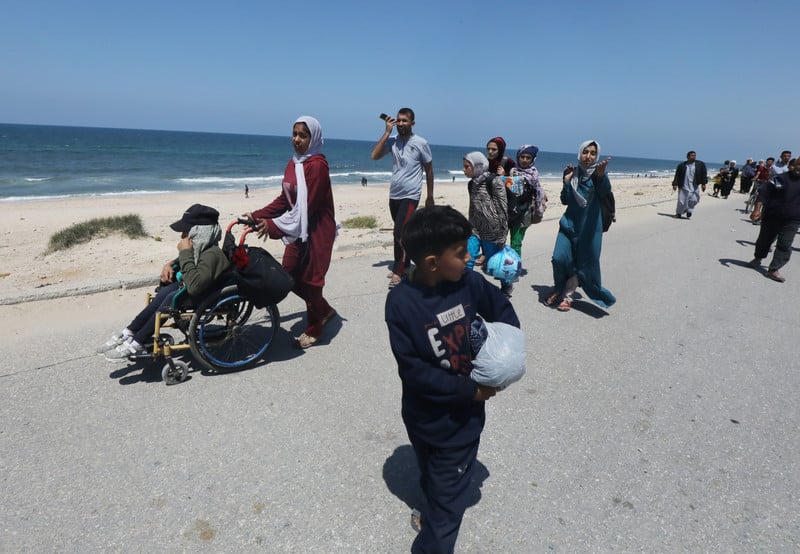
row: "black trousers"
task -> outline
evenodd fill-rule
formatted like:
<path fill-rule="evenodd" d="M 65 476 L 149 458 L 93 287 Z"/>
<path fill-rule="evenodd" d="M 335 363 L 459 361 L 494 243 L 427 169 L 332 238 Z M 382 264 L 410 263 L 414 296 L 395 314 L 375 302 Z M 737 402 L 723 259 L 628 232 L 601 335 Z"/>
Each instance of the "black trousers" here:
<path fill-rule="evenodd" d="M 144 345 L 152 339 L 155 328 L 155 321 L 156 315 L 161 306 L 171 302 L 172 298 L 181 286 L 180 282 L 175 282 L 164 286 L 160 287 L 155 296 L 151 301 L 130 323 L 127 328 L 134 332 L 133 339 L 140 344 Z"/>
<path fill-rule="evenodd" d="M 756 241 L 754 257 L 760 259 L 766 258 L 769 252 L 769 249 L 773 241 L 777 240 L 773 257 L 768 268 L 769 271 L 776 271 L 787 264 L 791 256 L 793 241 L 800 226 L 800 220 L 790 220 L 765 216 L 761 221 L 759 234 Z"/>
<path fill-rule="evenodd" d="M 418 200 L 408 199 L 390 199 L 389 205 L 390 209 L 390 214 L 394 223 L 394 259 L 392 268 L 393 274 L 402 275 L 407 268 L 409 260 L 407 258 L 401 243 L 402 234 L 406 224 L 417 208 L 418 204 Z"/>
<path fill-rule="evenodd" d="M 423 512 L 421 530 L 412 545 L 411 553 L 442 554 L 453 553 L 460 526 L 466 509 L 474 499 L 473 477 L 475 470 L 479 440 L 462 447 L 450 448 L 437 448 L 416 437 L 410 439 L 415 452 L 421 474 L 419 483 L 428 502 L 427 510 Z"/>

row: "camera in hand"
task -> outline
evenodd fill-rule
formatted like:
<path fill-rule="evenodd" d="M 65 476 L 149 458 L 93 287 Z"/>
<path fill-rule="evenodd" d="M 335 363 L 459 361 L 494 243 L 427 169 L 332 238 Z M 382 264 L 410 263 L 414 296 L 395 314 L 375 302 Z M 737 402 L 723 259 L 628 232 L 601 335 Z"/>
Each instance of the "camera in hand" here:
<path fill-rule="evenodd" d="M 383 113 L 382 112 L 379 116 L 382 120 L 386 121 L 389 117 L 387 114 Z"/>

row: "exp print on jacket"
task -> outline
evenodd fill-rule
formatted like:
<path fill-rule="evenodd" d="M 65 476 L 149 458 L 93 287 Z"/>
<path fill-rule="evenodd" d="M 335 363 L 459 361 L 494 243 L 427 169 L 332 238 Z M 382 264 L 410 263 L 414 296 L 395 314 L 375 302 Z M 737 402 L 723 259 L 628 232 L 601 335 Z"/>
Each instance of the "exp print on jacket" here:
<path fill-rule="evenodd" d="M 472 368 L 470 350 L 468 344 L 468 325 L 465 308 L 461 303 L 452 308 L 438 314 L 436 322 L 427 324 L 426 331 L 433 353 L 438 360 L 441 368 L 448 369 L 457 374 L 468 375 Z"/>

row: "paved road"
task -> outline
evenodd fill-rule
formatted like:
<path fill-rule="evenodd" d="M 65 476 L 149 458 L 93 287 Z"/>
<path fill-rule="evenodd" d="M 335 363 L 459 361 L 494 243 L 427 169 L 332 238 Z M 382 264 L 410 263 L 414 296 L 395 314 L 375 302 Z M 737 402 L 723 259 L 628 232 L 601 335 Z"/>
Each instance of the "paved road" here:
<path fill-rule="evenodd" d="M 582 301 L 569 313 L 558 313 L 539 303 L 551 282 L 549 259 L 556 227 L 550 222 L 530 229 L 524 257 L 530 271 L 517 286 L 513 300 L 528 335 L 528 376 L 490 401 L 480 454 L 483 475 L 476 487 L 476 504 L 467 512 L 458 543 L 459 552 L 719 551 L 724 552 L 800 551 L 800 442 L 798 332 L 800 325 L 800 255 L 785 268 L 786 284 L 774 283 L 746 266 L 758 229 L 743 219 L 735 196 L 727 201 L 705 198 L 692 221 L 671 219 L 672 203 L 621 211 L 604 244 L 604 282 L 620 300 L 608 313 Z M 189 381 L 169 388 L 161 383 L 159 367 L 116 366 L 91 353 L 93 347 L 141 306 L 143 289 L 2 307 L 0 431 L 0 551 L 133 551 L 404 552 L 414 537 L 408 522 L 409 505 L 419 505 L 414 464 L 399 414 L 399 384 L 382 318 L 387 255 L 334 261 L 326 293 L 345 319 L 331 330 L 331 343 L 299 353 L 284 334 L 263 367 L 222 376 L 193 372 Z M 293 296 L 281 305 L 285 330 L 300 326 L 301 305 Z M 68 318 L 57 318 L 55 309 L 68 309 Z"/>

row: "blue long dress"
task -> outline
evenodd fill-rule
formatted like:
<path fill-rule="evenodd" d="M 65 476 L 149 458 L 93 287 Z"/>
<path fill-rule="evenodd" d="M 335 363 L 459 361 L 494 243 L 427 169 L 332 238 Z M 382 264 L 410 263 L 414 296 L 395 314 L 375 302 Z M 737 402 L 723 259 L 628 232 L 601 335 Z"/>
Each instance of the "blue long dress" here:
<path fill-rule="evenodd" d="M 588 201 L 585 207 L 580 206 L 569 183 L 564 184 L 561 193 L 561 201 L 568 206 L 559 223 L 559 230 L 552 258 L 554 280 L 556 290 L 564 291 L 568 278 L 577 274 L 580 286 L 589 298 L 601 307 L 611 307 L 616 301 L 615 296 L 601 285 L 600 257 L 602 245 L 602 221 L 600 205 L 600 198 L 611 190 L 611 184 L 606 174 L 599 178 L 594 176 L 578 186 L 578 192 Z"/>

